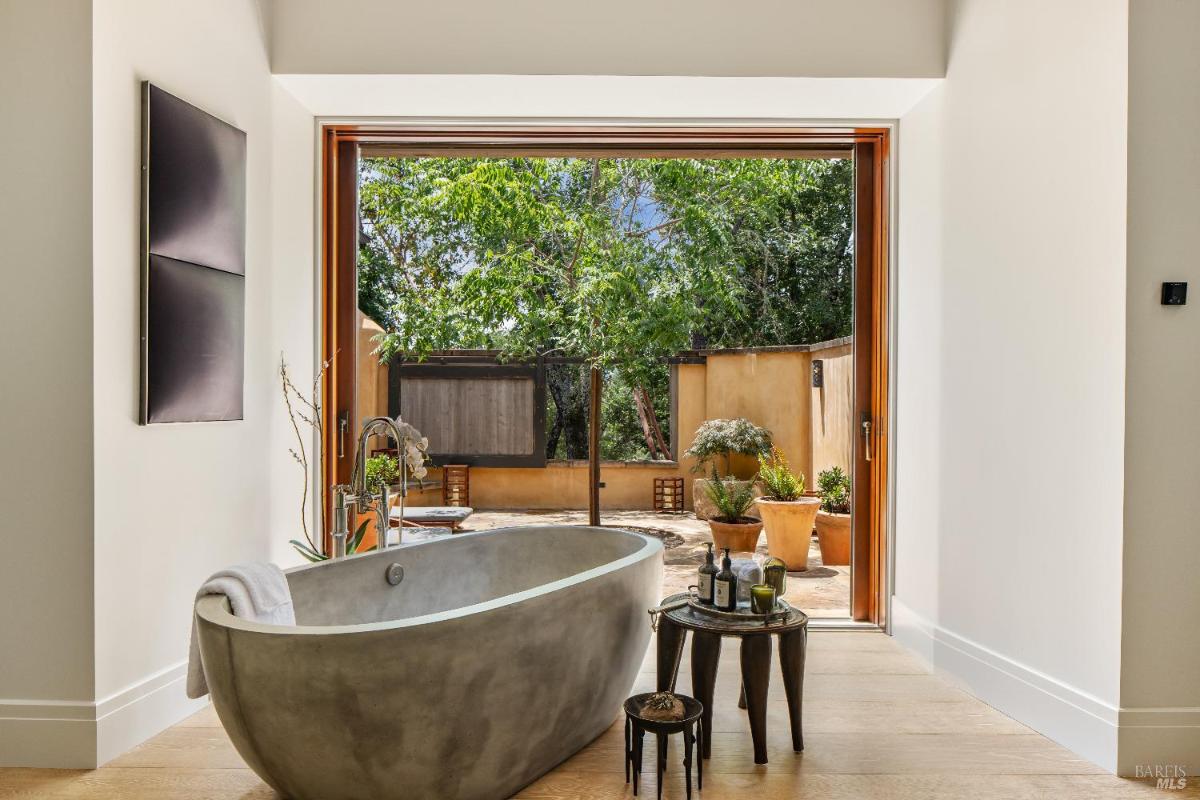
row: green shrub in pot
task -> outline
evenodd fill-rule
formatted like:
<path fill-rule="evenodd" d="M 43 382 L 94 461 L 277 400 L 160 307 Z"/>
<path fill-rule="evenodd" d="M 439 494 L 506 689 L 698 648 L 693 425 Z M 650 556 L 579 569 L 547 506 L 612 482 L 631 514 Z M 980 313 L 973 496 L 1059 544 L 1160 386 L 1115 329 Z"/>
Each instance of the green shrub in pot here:
<path fill-rule="evenodd" d="M 751 456 L 758 456 L 771 450 L 772 442 L 771 433 L 766 429 L 751 422 L 743 417 L 734 419 L 711 419 L 702 423 L 695 434 L 691 445 L 683 455 L 699 459 L 694 471 L 700 472 L 705 465 L 723 456 L 726 476 L 730 473 L 731 455 L 735 453 Z M 715 463 L 713 469 L 716 475 Z"/>
<path fill-rule="evenodd" d="M 850 513 L 850 479 L 838 465 L 825 470 L 821 471 L 818 476 L 818 491 L 822 498 L 821 510 L 827 513 Z"/>
<path fill-rule="evenodd" d="M 818 488 L 821 495 L 821 507 L 816 516 L 815 523 L 823 564 L 849 566 L 851 558 L 851 480 L 840 466 L 834 466 L 820 472 L 818 476 Z"/>

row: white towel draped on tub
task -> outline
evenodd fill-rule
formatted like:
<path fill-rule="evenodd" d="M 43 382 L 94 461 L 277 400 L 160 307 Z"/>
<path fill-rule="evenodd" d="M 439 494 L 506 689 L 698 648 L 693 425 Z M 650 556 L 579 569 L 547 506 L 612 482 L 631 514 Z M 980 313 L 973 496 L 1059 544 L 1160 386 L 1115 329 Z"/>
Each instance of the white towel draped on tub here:
<path fill-rule="evenodd" d="M 273 564 L 262 562 L 250 562 L 233 566 L 215 573 L 202 586 L 197 594 L 196 600 L 208 595 L 224 595 L 229 598 L 233 615 L 265 624 L 295 625 L 294 609 L 287 580 L 280 568 Z M 193 614 L 187 685 L 187 696 L 194 699 L 209 693 L 202 666 L 195 618 Z"/>

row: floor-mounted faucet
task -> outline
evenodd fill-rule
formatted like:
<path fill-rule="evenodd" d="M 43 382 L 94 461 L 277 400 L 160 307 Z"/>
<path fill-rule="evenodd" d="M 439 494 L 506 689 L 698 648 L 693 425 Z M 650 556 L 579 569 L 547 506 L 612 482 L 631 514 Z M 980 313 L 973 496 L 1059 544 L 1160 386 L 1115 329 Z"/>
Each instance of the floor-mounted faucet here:
<path fill-rule="evenodd" d="M 398 530 L 397 543 L 399 545 L 403 527 L 404 504 L 407 493 L 407 474 L 406 451 L 403 434 L 395 420 L 385 416 L 378 416 L 366 421 L 359 436 L 355 462 L 352 472 L 351 485 L 336 485 L 331 487 L 334 492 L 332 537 L 333 541 L 333 558 L 345 557 L 349 528 L 349 505 L 355 505 L 359 514 L 366 514 L 374 511 L 376 515 L 378 549 L 387 549 L 390 521 L 391 487 L 384 484 L 378 493 L 372 493 L 367 485 L 366 471 L 367 447 L 370 438 L 376 435 L 386 435 L 396 440 L 399 463 L 399 517 L 401 526 Z"/>

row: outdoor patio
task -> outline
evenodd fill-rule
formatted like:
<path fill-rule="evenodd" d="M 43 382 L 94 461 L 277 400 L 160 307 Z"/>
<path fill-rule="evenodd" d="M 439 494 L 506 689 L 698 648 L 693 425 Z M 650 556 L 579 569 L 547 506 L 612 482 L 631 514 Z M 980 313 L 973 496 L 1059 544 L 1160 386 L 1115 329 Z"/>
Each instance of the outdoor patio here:
<path fill-rule="evenodd" d="M 664 596 L 684 590 L 696 581 L 696 570 L 703 561 L 706 544 L 712 540 L 707 522 L 695 519 L 694 514 L 662 514 L 646 511 L 605 511 L 602 515 L 603 525 L 627 528 L 661 538 L 665 546 Z M 785 600 L 814 618 L 849 618 L 849 567 L 824 567 L 815 537 L 810 544 L 809 569 L 803 573 L 789 573 Z M 542 510 L 538 511 L 476 511 L 462 530 L 473 531 L 524 525 L 578 525 L 587 523 L 587 511 Z M 766 535 L 761 535 L 756 553 L 761 559 L 767 556 Z"/>

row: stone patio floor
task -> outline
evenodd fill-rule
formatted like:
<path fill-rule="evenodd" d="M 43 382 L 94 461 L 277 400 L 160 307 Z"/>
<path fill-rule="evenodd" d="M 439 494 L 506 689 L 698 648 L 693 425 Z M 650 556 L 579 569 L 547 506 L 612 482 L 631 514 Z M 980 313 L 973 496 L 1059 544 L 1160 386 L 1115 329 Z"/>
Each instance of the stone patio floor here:
<path fill-rule="evenodd" d="M 693 514 L 659 514 L 648 511 L 604 511 L 601 518 L 604 525 L 665 530 L 677 535 L 666 540 L 664 584 L 664 596 L 683 591 L 696 580 L 696 570 L 703 561 L 706 544 L 712 540 L 707 523 L 696 519 Z M 802 573 L 789 573 L 785 599 L 811 617 L 845 619 L 849 617 L 850 577 L 848 566 L 823 568 L 815 536 L 810 545 L 809 574 L 816 573 L 825 577 L 801 577 Z M 549 510 L 521 511 L 497 511 L 477 510 L 464 527 L 463 531 L 527 525 L 586 525 L 587 511 Z M 766 536 L 761 535 L 756 553 L 761 558 L 767 557 Z"/>

